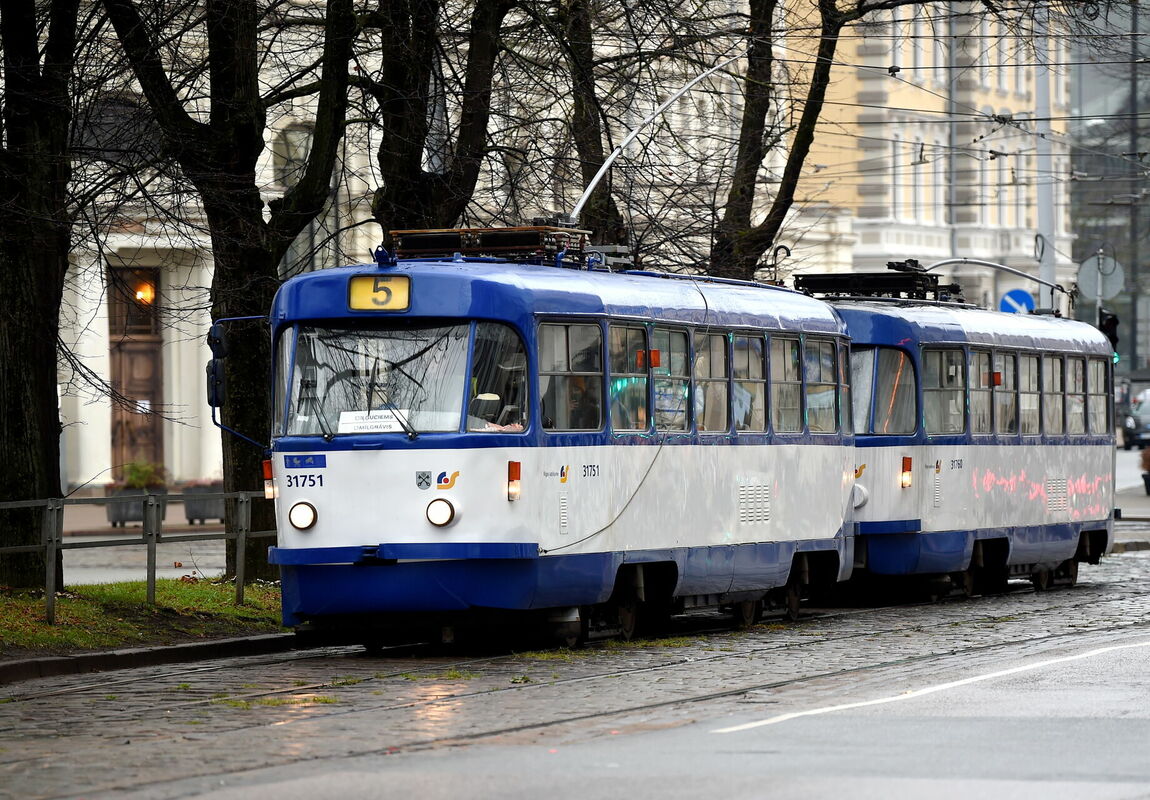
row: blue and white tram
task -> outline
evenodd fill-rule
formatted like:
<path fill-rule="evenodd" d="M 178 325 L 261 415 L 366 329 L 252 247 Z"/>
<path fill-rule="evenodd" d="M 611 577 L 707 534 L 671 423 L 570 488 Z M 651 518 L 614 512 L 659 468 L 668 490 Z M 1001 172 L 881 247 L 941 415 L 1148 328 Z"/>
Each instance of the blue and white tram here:
<path fill-rule="evenodd" d="M 853 561 L 853 441 L 844 417 L 847 343 L 843 324 L 828 305 L 790 290 L 753 284 L 584 268 L 514 262 L 507 257 L 466 257 L 455 254 L 312 272 L 284 283 L 271 314 L 276 357 L 274 430 L 271 451 L 280 533 L 269 558 L 282 569 L 284 624 L 371 626 L 421 615 L 440 621 L 485 611 L 529 611 L 566 625 L 598 615 L 632 634 L 645 615 L 659 617 L 687 606 L 722 605 L 753 619 L 767 593 L 794 606 L 802 585 L 848 578 Z M 569 262 L 577 248 L 567 242 L 554 261 Z M 575 235 L 560 229 L 538 233 L 545 239 Z"/>
<path fill-rule="evenodd" d="M 963 592 L 1002 590 L 1010 577 L 1029 577 L 1039 589 L 1054 580 L 1076 581 L 1078 562 L 1095 562 L 1112 547 L 1115 438 L 1111 402 L 1111 346 L 1104 335 L 1086 323 L 1049 316 L 1000 313 L 961 305 L 910 300 L 842 299 L 833 301 L 851 336 L 856 442 L 856 563 L 872 575 L 950 575 Z"/>

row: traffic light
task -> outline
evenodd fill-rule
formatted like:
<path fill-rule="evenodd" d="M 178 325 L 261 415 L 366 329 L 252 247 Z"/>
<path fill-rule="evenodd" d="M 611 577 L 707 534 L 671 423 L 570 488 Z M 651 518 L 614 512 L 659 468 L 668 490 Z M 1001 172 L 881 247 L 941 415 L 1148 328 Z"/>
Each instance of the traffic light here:
<path fill-rule="evenodd" d="M 1117 331 L 1119 323 L 1119 318 L 1114 314 L 1103 310 L 1099 313 L 1098 329 L 1106 335 L 1112 345 L 1112 349 L 1117 350 L 1117 346 L 1119 339 Z"/>

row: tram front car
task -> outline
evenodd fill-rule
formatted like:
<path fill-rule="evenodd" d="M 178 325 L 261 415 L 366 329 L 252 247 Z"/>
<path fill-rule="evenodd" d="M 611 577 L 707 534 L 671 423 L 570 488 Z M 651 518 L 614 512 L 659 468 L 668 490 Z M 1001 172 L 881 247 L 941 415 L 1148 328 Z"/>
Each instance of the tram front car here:
<path fill-rule="evenodd" d="M 437 257 L 319 271 L 285 282 L 273 305 L 275 413 L 272 459 L 280 537 L 268 557 L 281 568 L 285 624 L 362 631 L 527 610 L 549 625 L 587 624 L 585 610 L 622 597 L 624 627 L 642 605 L 664 611 L 687 595 L 713 605 L 760 602 L 767 591 L 816 575 L 833 581 L 850 574 L 853 525 L 849 521 L 853 460 L 843 381 L 846 345 L 841 323 L 824 304 L 793 292 L 765 287 L 700 287 L 696 282 L 584 269 L 556 269 L 563 252 L 541 265 L 512 263 L 504 258 Z M 798 424 L 775 438 L 768 413 L 770 328 L 778 329 L 780 352 L 820 354 L 804 398 L 802 378 L 781 387 Z"/>

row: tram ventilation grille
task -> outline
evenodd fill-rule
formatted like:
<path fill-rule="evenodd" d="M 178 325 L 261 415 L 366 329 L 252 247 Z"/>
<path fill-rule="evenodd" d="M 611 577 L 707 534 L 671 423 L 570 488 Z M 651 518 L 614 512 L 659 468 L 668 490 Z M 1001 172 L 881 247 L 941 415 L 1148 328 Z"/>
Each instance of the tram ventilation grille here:
<path fill-rule="evenodd" d="M 738 511 L 740 524 L 756 524 L 768 522 L 770 518 L 770 487 L 765 485 L 740 485 L 738 489 Z"/>
<path fill-rule="evenodd" d="M 560 532 L 564 534 L 568 533 L 569 527 L 568 502 L 568 498 L 566 493 L 559 493 L 559 516 Z"/>
<path fill-rule="evenodd" d="M 1068 485 L 1067 481 L 1064 477 L 1063 479 L 1047 479 L 1045 488 L 1046 492 L 1047 506 L 1047 511 L 1065 511 L 1068 507 Z"/>
<path fill-rule="evenodd" d="M 942 504 L 942 496 L 941 475 L 937 472 L 934 477 L 933 506 L 935 508 L 940 508 Z"/>

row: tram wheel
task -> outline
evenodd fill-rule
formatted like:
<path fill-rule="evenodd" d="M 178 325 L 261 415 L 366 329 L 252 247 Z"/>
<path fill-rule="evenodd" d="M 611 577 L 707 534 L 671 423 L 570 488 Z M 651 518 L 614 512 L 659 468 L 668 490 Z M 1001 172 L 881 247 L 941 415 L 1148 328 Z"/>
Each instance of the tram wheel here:
<path fill-rule="evenodd" d="M 571 649 L 581 648 L 586 643 L 589 627 L 587 619 L 584 617 L 579 620 L 554 624 L 553 632 L 553 641 L 560 647 Z"/>
<path fill-rule="evenodd" d="M 625 641 L 632 641 L 639 635 L 640 629 L 641 605 L 637 598 L 631 598 L 617 605 L 617 613 L 620 629 L 620 634 Z"/>
<path fill-rule="evenodd" d="M 1040 569 L 1031 574 L 1030 579 L 1036 591 L 1040 592 L 1050 589 L 1052 575 L 1051 571 L 1047 569 Z"/>
<path fill-rule="evenodd" d="M 970 567 L 965 570 L 953 574 L 952 580 L 962 597 L 969 598 L 975 594 L 977 582 L 974 568 Z"/>
<path fill-rule="evenodd" d="M 1079 563 L 1076 559 L 1072 558 L 1062 562 L 1054 573 L 1054 577 L 1061 583 L 1069 587 L 1075 586 L 1077 582 L 1079 569 Z"/>
<path fill-rule="evenodd" d="M 763 610 L 763 603 L 761 599 L 759 600 L 749 600 L 735 603 L 732 608 L 732 613 L 737 627 L 743 629 L 751 627 L 761 619 Z"/>
<path fill-rule="evenodd" d="M 784 589 L 784 618 L 790 621 L 797 621 L 799 617 L 801 605 L 801 587 L 799 581 L 792 578 L 789 580 Z"/>

